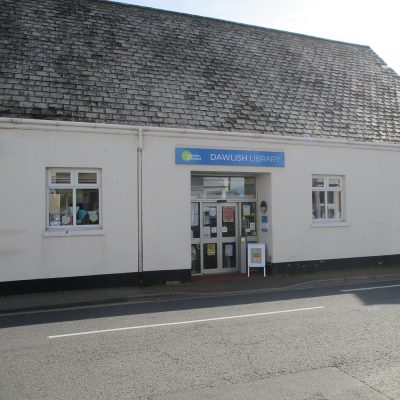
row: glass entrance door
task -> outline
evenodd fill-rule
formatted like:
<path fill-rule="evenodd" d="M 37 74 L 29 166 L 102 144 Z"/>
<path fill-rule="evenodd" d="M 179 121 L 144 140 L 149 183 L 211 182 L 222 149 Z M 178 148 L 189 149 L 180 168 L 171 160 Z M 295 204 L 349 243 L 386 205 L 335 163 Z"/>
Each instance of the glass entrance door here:
<path fill-rule="evenodd" d="M 201 257 L 202 271 L 205 273 L 211 273 L 232 272 L 238 269 L 237 252 L 238 241 L 237 212 L 237 207 L 235 203 L 225 203 L 221 204 L 215 203 L 203 203 L 201 207 Z"/>

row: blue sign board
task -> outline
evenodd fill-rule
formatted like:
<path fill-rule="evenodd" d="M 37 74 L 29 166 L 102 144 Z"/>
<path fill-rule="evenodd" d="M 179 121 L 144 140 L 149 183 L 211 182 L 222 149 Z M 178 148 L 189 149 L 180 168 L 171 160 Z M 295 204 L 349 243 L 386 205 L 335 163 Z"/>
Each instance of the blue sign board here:
<path fill-rule="evenodd" d="M 284 167 L 285 165 L 284 152 L 260 151 L 236 150 L 217 149 L 195 148 L 183 148 L 177 147 L 175 150 L 175 163 L 180 164 L 218 165 L 239 166 L 273 167 Z"/>

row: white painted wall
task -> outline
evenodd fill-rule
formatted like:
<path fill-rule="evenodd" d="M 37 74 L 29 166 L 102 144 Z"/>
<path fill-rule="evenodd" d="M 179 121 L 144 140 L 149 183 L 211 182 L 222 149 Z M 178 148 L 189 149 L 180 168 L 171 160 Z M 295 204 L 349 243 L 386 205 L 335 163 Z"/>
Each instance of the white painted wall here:
<path fill-rule="evenodd" d="M 259 174 L 259 200 L 268 199 L 269 232 L 259 237 L 268 244 L 274 262 L 284 262 L 400 254 L 400 181 L 397 177 L 400 164 L 400 146 L 388 146 L 338 143 L 246 134 L 215 133 L 155 129 L 144 129 L 143 150 L 143 256 L 144 271 L 190 269 L 190 172 L 216 172 L 213 166 L 175 165 L 175 146 L 280 151 L 285 151 L 286 164 L 284 168 L 236 167 L 222 166 L 217 168 L 220 173 L 245 173 Z M 56 124 L 48 122 L 41 125 L 35 122 L 14 123 L 6 119 L 0 119 L 0 274 L 0 281 L 48 278 L 129 272 L 137 272 L 137 130 L 133 128 L 87 124 Z M 45 175 L 46 167 L 101 168 L 104 233 L 100 235 L 47 237 L 45 233 L 46 209 Z M 345 203 L 346 223 L 341 226 L 314 227 L 311 218 L 311 178 L 313 174 L 345 175 Z"/>
<path fill-rule="evenodd" d="M 265 234 L 260 233 L 260 239 L 268 244 L 274 262 L 285 262 L 400 254 L 400 183 L 397 179 L 397 170 L 400 165 L 400 148 L 396 146 L 379 146 L 338 144 L 331 141 L 285 140 L 256 137 L 226 137 L 188 133 L 174 136 L 148 131 L 145 136 L 145 153 L 144 182 L 146 182 L 145 199 L 149 207 L 145 212 L 144 264 L 146 270 L 185 268 L 190 266 L 190 172 L 250 173 L 259 174 L 259 200 L 266 198 L 268 202 L 269 232 Z M 285 151 L 286 163 L 285 168 L 223 167 L 174 165 L 174 151 L 176 146 L 281 151 Z M 346 220 L 344 224 L 317 227 L 312 224 L 311 184 L 312 174 L 343 175 L 345 179 L 344 199 Z M 152 229 L 156 224 L 157 230 Z"/>
<path fill-rule="evenodd" d="M 18 125 L 1 124 L 0 132 L 0 281 L 8 281 L 131 272 L 137 272 L 137 219 L 136 166 L 137 137 L 131 134 L 113 134 L 111 130 L 89 129 L 31 125 L 27 130 Z M 46 229 L 46 167 L 91 168 L 102 168 L 102 193 L 104 234 L 97 236 L 77 236 L 45 237 Z"/>
<path fill-rule="evenodd" d="M 285 146 L 286 162 L 285 173 L 273 178 L 272 200 L 274 205 L 273 222 L 273 245 L 274 262 L 279 262 L 387 255 L 400 253 L 400 183 L 396 174 L 400 164 L 400 151 L 389 151 L 388 149 L 357 146 L 318 146 L 310 144 L 303 146 Z M 344 193 L 346 226 L 313 227 L 311 217 L 311 174 L 345 175 L 345 189 Z"/>

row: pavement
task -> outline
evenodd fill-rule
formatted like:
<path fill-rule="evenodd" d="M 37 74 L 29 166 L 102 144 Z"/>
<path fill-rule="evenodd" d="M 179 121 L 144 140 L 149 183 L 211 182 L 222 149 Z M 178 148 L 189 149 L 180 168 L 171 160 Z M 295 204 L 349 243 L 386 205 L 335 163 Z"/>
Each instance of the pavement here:
<path fill-rule="evenodd" d="M 377 282 L 378 283 L 400 280 L 400 265 L 396 266 L 378 266 L 374 267 L 321 271 L 310 273 L 301 273 L 290 275 L 268 275 L 265 279 L 260 272 L 256 271 L 249 278 L 244 274 L 213 275 L 192 277 L 192 281 L 187 283 L 169 282 L 165 285 L 157 285 L 145 287 L 131 286 L 88 289 L 74 289 L 54 291 L 39 292 L 24 294 L 0 295 L 0 314 L 64 308 L 69 308 L 102 304 L 123 303 L 135 301 L 152 301 L 167 298 L 187 298 L 200 296 L 221 295 L 231 293 L 251 291 L 266 291 L 295 290 L 313 287 L 326 287 L 340 285 Z"/>

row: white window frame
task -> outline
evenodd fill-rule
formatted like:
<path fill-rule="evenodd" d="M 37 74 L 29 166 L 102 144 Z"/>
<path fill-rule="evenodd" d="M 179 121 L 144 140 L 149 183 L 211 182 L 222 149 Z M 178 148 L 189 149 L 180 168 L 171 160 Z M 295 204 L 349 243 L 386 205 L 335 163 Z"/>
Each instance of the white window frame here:
<path fill-rule="evenodd" d="M 101 169 L 71 168 L 46 168 L 46 231 L 51 233 L 52 232 L 58 233 L 63 231 L 72 232 L 79 232 L 83 233 L 87 231 L 102 231 L 103 222 L 102 200 Z M 73 215 L 74 215 L 73 224 L 69 225 L 51 226 L 49 218 L 50 213 L 49 210 L 49 191 L 52 189 L 71 189 L 72 193 Z M 98 189 L 99 193 L 99 206 L 98 210 L 99 218 L 98 224 L 82 225 L 78 225 L 76 219 L 77 210 L 76 201 L 76 193 L 77 189 Z M 64 173 L 69 171 L 71 179 L 69 183 L 51 183 L 51 174 L 56 172 Z M 78 179 L 79 177 L 79 173 L 96 173 L 96 184 L 88 183 L 79 183 Z"/>
<path fill-rule="evenodd" d="M 316 174 L 312 174 L 312 183 L 314 178 L 319 179 L 323 179 L 324 182 L 323 187 L 319 186 L 314 186 L 311 184 L 312 188 L 312 192 L 316 191 L 325 193 L 325 218 L 314 218 L 313 213 L 313 204 L 311 204 L 312 218 L 312 226 L 326 226 L 330 225 L 334 226 L 341 225 L 347 225 L 345 221 L 345 203 L 344 199 L 345 181 L 345 177 L 342 175 L 334 175 Z M 328 201 L 328 192 L 336 192 L 340 194 L 341 218 L 328 218 L 328 210 L 329 206 Z M 329 187 L 329 179 L 339 179 L 339 187 Z"/>

